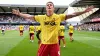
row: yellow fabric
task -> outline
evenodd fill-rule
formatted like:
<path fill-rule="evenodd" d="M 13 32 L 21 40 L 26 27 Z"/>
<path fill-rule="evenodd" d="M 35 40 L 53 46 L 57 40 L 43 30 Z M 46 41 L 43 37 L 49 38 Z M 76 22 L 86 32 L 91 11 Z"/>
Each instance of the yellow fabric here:
<path fill-rule="evenodd" d="M 38 26 L 36 27 L 36 31 L 41 30 L 41 28 L 42 27 Z"/>
<path fill-rule="evenodd" d="M 19 30 L 24 30 L 24 26 L 20 25 L 19 28 Z"/>
<path fill-rule="evenodd" d="M 64 32 L 65 28 L 64 26 L 60 26 L 59 35 L 60 36 L 64 36 Z"/>
<path fill-rule="evenodd" d="M 36 31 L 41 30 L 41 27 L 40 26 L 36 26 Z"/>
<path fill-rule="evenodd" d="M 64 20 L 65 18 L 65 14 L 58 14 L 60 15 L 56 14 L 53 14 L 53 15 L 49 17 L 46 15 L 39 15 L 35 16 L 35 20 L 41 24 L 41 40 L 42 44 L 57 44 L 58 42 L 58 33 L 60 26 L 60 22 Z"/>
<path fill-rule="evenodd" d="M 29 32 L 32 33 L 34 33 L 34 26 L 30 26 L 29 28 Z"/>
<path fill-rule="evenodd" d="M 73 33 L 74 27 L 73 26 L 69 26 L 69 33 Z"/>
<path fill-rule="evenodd" d="M 39 25 L 38 30 L 41 30 L 41 26 L 40 27 Z"/>
<path fill-rule="evenodd" d="M 35 31 L 38 31 L 38 26 L 36 26 L 35 29 Z"/>

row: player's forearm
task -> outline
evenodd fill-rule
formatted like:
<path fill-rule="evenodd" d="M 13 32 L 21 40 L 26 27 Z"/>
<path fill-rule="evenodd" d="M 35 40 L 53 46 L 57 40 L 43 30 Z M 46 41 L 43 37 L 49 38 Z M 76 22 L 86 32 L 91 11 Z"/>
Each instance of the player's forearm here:
<path fill-rule="evenodd" d="M 66 15 L 66 19 L 72 18 L 83 14 L 87 12 L 83 11 L 81 12 L 76 12 L 72 14 L 68 15 Z"/>
<path fill-rule="evenodd" d="M 75 18 L 76 15 L 77 16 L 81 15 L 87 12 L 83 11 L 81 12 L 77 12 L 73 13 Z"/>
<path fill-rule="evenodd" d="M 27 14 L 19 13 L 19 17 L 20 16 L 26 19 L 34 19 L 34 16 L 32 15 Z"/>

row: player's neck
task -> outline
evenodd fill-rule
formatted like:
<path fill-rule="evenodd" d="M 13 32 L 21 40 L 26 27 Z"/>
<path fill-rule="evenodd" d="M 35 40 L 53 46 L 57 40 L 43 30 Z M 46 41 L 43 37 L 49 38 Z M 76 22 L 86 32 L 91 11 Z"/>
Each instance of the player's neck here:
<path fill-rule="evenodd" d="M 54 12 L 52 11 L 47 11 L 46 15 L 50 17 L 51 16 L 52 16 Z"/>

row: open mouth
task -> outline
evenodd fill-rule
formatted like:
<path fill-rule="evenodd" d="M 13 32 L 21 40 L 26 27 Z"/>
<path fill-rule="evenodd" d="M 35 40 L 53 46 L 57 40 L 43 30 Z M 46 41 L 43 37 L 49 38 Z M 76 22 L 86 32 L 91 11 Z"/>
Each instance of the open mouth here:
<path fill-rule="evenodd" d="M 51 9 L 50 5 L 49 7 L 48 5 L 48 9 Z"/>
<path fill-rule="evenodd" d="M 52 9 L 50 7 L 47 9 Z"/>

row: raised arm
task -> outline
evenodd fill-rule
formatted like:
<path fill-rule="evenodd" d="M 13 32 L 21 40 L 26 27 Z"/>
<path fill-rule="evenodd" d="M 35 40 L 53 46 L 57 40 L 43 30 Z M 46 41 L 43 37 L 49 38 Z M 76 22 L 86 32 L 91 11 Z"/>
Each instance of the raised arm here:
<path fill-rule="evenodd" d="M 14 14 L 22 17 L 26 19 L 29 19 L 34 20 L 34 16 L 33 15 L 25 14 L 22 13 L 18 10 L 12 9 L 12 14 Z"/>
<path fill-rule="evenodd" d="M 81 12 L 76 12 L 72 14 L 66 15 L 66 19 L 70 19 L 70 18 L 78 16 L 90 11 L 93 11 L 91 10 L 95 7 L 93 6 L 91 6 L 87 8 L 83 11 Z"/>

